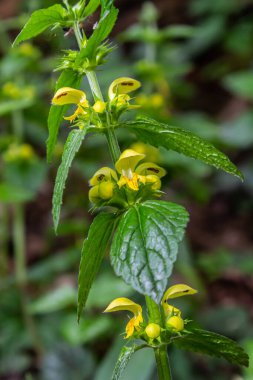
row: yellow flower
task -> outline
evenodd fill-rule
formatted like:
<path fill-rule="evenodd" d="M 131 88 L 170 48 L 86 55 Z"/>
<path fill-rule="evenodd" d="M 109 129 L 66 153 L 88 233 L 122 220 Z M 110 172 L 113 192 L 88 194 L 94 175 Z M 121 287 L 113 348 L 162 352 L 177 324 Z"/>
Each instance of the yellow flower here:
<path fill-rule="evenodd" d="M 116 167 L 117 172 L 121 174 L 121 177 L 119 181 L 118 180 L 118 185 L 120 188 L 124 185 L 126 185 L 131 189 L 135 191 L 139 191 L 139 186 L 138 182 L 141 181 L 139 182 L 145 183 L 145 177 L 138 175 L 135 171 L 135 169 L 137 165 L 145 156 L 145 155 L 138 153 L 131 149 L 126 149 L 120 156 L 118 160 L 115 164 L 115 169 Z"/>
<path fill-rule="evenodd" d="M 180 316 L 181 314 L 180 310 L 171 305 L 168 304 L 168 300 L 171 299 L 188 295 L 192 295 L 197 293 L 197 290 L 194 289 L 187 285 L 183 284 L 178 284 L 172 286 L 167 289 L 162 299 L 162 305 L 166 316 L 172 315 L 176 315 Z"/>
<path fill-rule="evenodd" d="M 136 170 L 137 173 L 141 175 L 154 175 L 160 178 L 161 178 L 166 175 L 166 170 L 155 164 L 150 162 L 147 162 L 140 164 Z"/>
<path fill-rule="evenodd" d="M 146 160 L 153 163 L 157 163 L 161 161 L 160 154 L 158 149 L 150 145 L 149 145 L 139 141 L 134 143 L 129 147 L 139 153 L 145 154 L 145 160 Z"/>
<path fill-rule="evenodd" d="M 76 110 L 72 115 L 68 117 L 64 117 L 65 120 L 73 121 L 80 115 L 86 115 L 87 113 L 84 109 L 90 106 L 89 105 L 87 98 L 86 100 L 86 95 L 83 91 L 68 87 L 61 87 L 55 94 L 52 100 L 52 104 L 54 105 L 58 105 L 60 106 L 68 104 L 74 104 L 78 105 Z"/>
<path fill-rule="evenodd" d="M 97 185 L 104 181 L 111 181 L 113 178 L 116 182 L 118 180 L 117 175 L 115 171 L 108 167 L 103 167 L 97 171 L 89 181 L 90 185 L 93 186 Z"/>
<path fill-rule="evenodd" d="M 122 77 L 113 81 L 110 86 L 108 92 L 109 99 L 112 101 L 114 98 L 119 96 L 123 94 L 127 94 L 137 89 L 141 86 L 140 82 L 134 79 L 127 77 Z"/>
<path fill-rule="evenodd" d="M 134 302 L 127 298 L 121 297 L 123 298 L 118 298 L 113 300 L 104 311 L 105 313 L 108 312 L 112 312 L 124 310 L 132 312 L 135 315 L 129 321 L 126 326 L 126 335 L 125 339 L 126 339 L 133 335 L 134 331 L 139 329 L 139 325 L 143 322 L 142 310 L 142 307 L 138 304 L 134 303 Z"/>

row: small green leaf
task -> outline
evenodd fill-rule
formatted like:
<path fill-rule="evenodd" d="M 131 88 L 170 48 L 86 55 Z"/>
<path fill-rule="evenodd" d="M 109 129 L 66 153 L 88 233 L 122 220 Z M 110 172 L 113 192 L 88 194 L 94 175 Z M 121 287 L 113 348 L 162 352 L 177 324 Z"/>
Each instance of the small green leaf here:
<path fill-rule="evenodd" d="M 57 142 L 57 138 L 60 124 L 65 113 L 69 105 L 63 106 L 56 106 L 52 105 L 49 112 L 48 121 L 49 136 L 47 142 L 47 154 L 48 162 L 51 162 L 56 142 Z M 78 88 L 81 82 L 81 78 L 78 73 L 72 70 L 66 70 L 61 73 L 56 84 L 55 88 L 55 92 L 62 87 L 69 87 Z"/>
<path fill-rule="evenodd" d="M 173 338 L 173 342 L 177 348 L 195 352 L 226 359 L 229 362 L 233 364 L 240 365 L 248 367 L 249 363 L 249 358 L 245 351 L 234 341 L 224 336 L 208 331 L 200 329 L 195 328 L 191 328 L 189 332 L 188 332 L 183 335 Z"/>
<path fill-rule="evenodd" d="M 84 15 L 82 16 L 87 17 L 95 12 L 98 7 L 100 4 L 100 0 L 90 0 L 86 7 L 85 6 Z"/>
<path fill-rule="evenodd" d="M 75 156 L 79 149 L 85 136 L 86 132 L 85 130 L 72 130 L 69 135 L 65 144 L 62 157 L 62 161 L 58 169 L 54 188 L 53 195 L 53 201 L 52 199 L 53 206 L 53 211 L 52 209 L 55 232 L 58 226 L 63 195 L 63 192 L 65 187 L 65 183 L 68 175 L 69 169 Z"/>
<path fill-rule="evenodd" d="M 77 309 L 78 320 L 80 319 L 81 313 L 84 307 L 91 287 L 94 279 L 99 269 L 104 256 L 109 245 L 113 233 L 115 220 L 115 215 L 111 213 L 100 213 L 94 220 L 90 227 L 87 239 L 84 241 L 79 271 L 78 285 L 78 311 Z"/>
<path fill-rule="evenodd" d="M 134 289 L 143 294 L 151 297 L 158 303 L 159 303 L 166 288 L 168 278 L 171 274 L 174 263 L 176 259 L 178 248 L 178 244 L 182 239 L 186 225 L 188 221 L 188 212 L 181 206 L 176 204 L 163 201 L 152 200 L 136 205 L 125 212 L 122 216 L 115 234 L 110 253 L 112 264 L 117 275 L 122 276 L 126 283 L 131 285 Z"/>
<path fill-rule="evenodd" d="M 124 125 L 133 130 L 134 133 L 143 141 L 155 146 L 159 146 L 176 151 L 177 152 L 201 161 L 205 163 L 213 166 L 219 169 L 221 169 L 242 179 L 243 179 L 243 175 L 229 159 L 225 154 L 221 152 L 208 142 L 188 131 L 180 128 L 167 125 L 148 118 L 140 118 L 133 122 L 124 123 Z"/>
<path fill-rule="evenodd" d="M 133 345 L 129 347 L 127 346 L 123 346 L 121 350 L 120 354 L 117 360 L 112 376 L 111 380 L 119 380 L 128 363 L 138 347 L 136 344 L 133 344 Z"/>
<path fill-rule="evenodd" d="M 66 10 L 59 4 L 56 4 L 48 8 L 38 10 L 33 12 L 31 16 L 23 28 L 14 41 L 13 46 L 17 46 L 21 42 L 25 40 L 29 39 L 38 35 L 51 26 L 55 26 L 64 24 L 65 18 L 67 14 Z"/>
<path fill-rule="evenodd" d="M 111 31 L 117 19 L 118 11 L 115 7 L 112 7 L 110 11 L 111 12 L 106 12 L 105 14 L 98 23 L 98 24 L 92 35 L 89 39 L 85 47 L 81 50 L 79 55 L 77 56 L 76 65 L 77 65 L 81 64 L 82 60 L 87 57 L 91 59 L 96 52 L 97 47 L 99 46 L 101 42 L 107 38 Z"/>

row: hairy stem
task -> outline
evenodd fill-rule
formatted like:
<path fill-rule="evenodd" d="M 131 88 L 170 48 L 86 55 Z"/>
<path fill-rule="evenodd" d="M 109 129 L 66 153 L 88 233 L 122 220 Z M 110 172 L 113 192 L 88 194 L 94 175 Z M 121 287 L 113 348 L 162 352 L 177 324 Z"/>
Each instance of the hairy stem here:
<path fill-rule="evenodd" d="M 172 380 L 167 350 L 166 346 L 161 346 L 154 349 L 155 356 L 157 368 L 159 380 Z M 149 321 L 150 322 L 160 324 L 158 325 L 163 326 L 163 321 L 161 315 L 160 306 L 153 301 L 149 296 L 146 296 L 146 304 L 148 309 Z"/>
<path fill-rule="evenodd" d="M 110 121 L 108 116 L 107 119 L 107 124 L 108 122 L 107 128 L 105 133 L 107 140 L 111 156 L 112 159 L 114 163 L 117 161 L 121 153 L 120 150 L 118 142 L 114 129 L 110 127 Z M 100 100 L 100 101 L 104 101 L 104 100 L 96 74 L 94 71 L 88 71 L 86 74 L 88 81 L 90 87 L 95 101 Z M 82 40 L 83 38 L 81 34 L 78 22 L 76 22 L 73 26 L 74 33 L 79 47 L 80 50 L 82 46 Z"/>

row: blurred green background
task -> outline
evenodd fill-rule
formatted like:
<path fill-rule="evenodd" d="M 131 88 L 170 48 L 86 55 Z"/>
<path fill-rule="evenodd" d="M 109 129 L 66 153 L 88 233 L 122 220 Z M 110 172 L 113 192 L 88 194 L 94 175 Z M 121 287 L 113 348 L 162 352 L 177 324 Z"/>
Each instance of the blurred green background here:
<path fill-rule="evenodd" d="M 142 81 L 142 88 L 136 95 L 136 101 L 142 106 L 141 112 L 173 125 L 186 128 L 213 143 L 228 155 L 244 174 L 244 182 L 173 152 L 159 151 L 139 143 L 127 130 L 118 134 L 122 149 L 132 145 L 166 168 L 168 173 L 164 181 L 165 199 L 183 204 L 190 212 L 191 218 L 170 284 L 185 282 L 199 290 L 199 296 L 178 302 L 185 318 L 194 318 L 202 327 L 228 336 L 238 341 L 253 357 L 253 262 L 252 258 L 253 240 L 253 106 L 253 0 L 158 0 L 151 2 L 123 0 L 115 2 L 120 11 L 119 18 L 111 38 L 116 48 L 109 57 L 108 62 L 97 75 L 105 93 L 112 80 L 121 76 L 132 76 Z M 55 151 L 53 165 L 47 165 L 45 155 L 45 142 L 47 138 L 47 116 L 56 78 L 60 74 L 52 70 L 57 66 L 62 48 L 76 48 L 73 36 L 65 31 L 57 30 L 50 31 L 12 50 L 10 45 L 32 11 L 58 1 L 24 0 L 0 1 L 1 22 L 0 27 L 0 226 L 0 378 L 4 380 L 109 380 L 116 359 L 123 342 L 122 335 L 127 319 L 127 315 L 102 315 L 102 311 L 113 298 L 125 296 L 142 303 L 143 299 L 114 275 L 107 257 L 90 294 L 87 306 L 79 326 L 76 320 L 77 277 L 81 246 L 92 218 L 88 201 L 88 180 L 99 167 L 111 164 L 105 140 L 99 137 L 87 139 L 75 161 L 66 187 L 59 231 L 56 237 L 52 228 L 51 207 L 52 189 L 64 142 L 69 130 L 67 124 L 62 127 L 60 139 Z M 246 370 L 230 366 L 224 361 L 172 350 L 170 354 L 174 380 L 253 380 L 253 367 Z M 154 359 L 152 351 L 142 350 L 135 355 L 122 378 L 128 380 L 152 380 L 156 378 Z M 97 16 L 91 16 L 84 27 L 88 36 L 91 32 Z M 89 93 L 85 78 L 81 87 Z"/>

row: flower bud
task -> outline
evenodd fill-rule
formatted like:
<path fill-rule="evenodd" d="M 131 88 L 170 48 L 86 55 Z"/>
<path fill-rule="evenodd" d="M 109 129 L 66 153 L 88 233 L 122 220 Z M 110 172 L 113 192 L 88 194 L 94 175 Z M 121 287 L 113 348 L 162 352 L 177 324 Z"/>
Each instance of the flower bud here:
<path fill-rule="evenodd" d="M 96 203 L 100 200 L 99 191 L 99 185 L 95 185 L 97 186 L 92 187 L 89 191 L 88 195 L 90 202 L 95 203 Z"/>
<path fill-rule="evenodd" d="M 106 107 L 106 103 L 102 101 L 98 100 L 98 102 L 97 100 L 93 106 L 94 111 L 98 113 L 102 113 L 104 112 Z"/>
<path fill-rule="evenodd" d="M 146 183 L 152 183 L 151 189 L 154 190 L 159 190 L 161 187 L 161 181 L 159 177 L 155 175 L 148 175 L 144 178 L 146 178 Z"/>
<path fill-rule="evenodd" d="M 166 328 L 175 332 L 178 332 L 183 330 L 184 328 L 184 323 L 183 319 L 179 316 L 171 316 L 166 322 Z"/>
<path fill-rule="evenodd" d="M 160 333 L 161 329 L 159 325 L 155 323 L 151 323 L 149 324 L 148 324 L 145 330 L 146 333 L 149 338 L 154 339 L 160 336 Z"/>
<path fill-rule="evenodd" d="M 105 181 L 98 185 L 99 189 L 98 188 L 98 193 L 100 197 L 101 198 L 105 200 L 111 199 L 113 195 L 114 185 L 113 183 L 109 181 Z"/>

